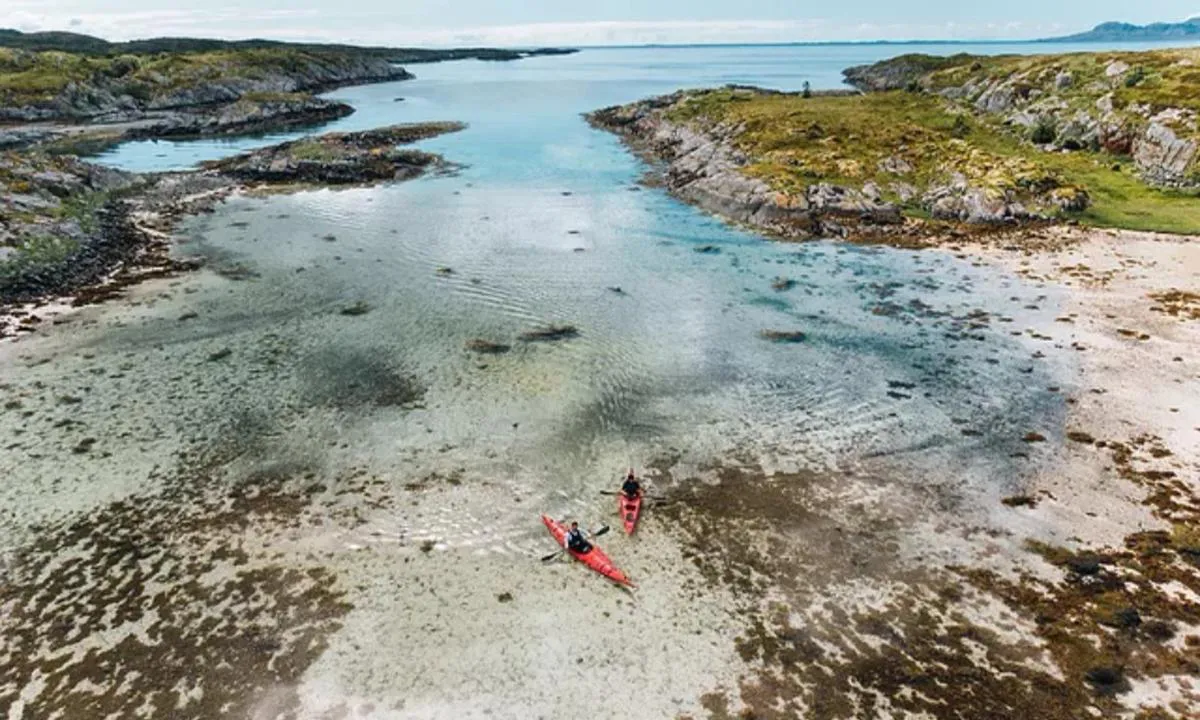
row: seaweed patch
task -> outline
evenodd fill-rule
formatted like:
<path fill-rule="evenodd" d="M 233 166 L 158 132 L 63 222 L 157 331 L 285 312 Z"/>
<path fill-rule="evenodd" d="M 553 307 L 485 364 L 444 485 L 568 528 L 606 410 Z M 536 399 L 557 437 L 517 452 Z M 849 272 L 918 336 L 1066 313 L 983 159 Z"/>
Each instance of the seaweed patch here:
<path fill-rule="evenodd" d="M 755 468 L 716 468 L 720 483 L 689 482 L 680 486 L 661 510 L 685 535 L 685 555 L 707 580 L 733 590 L 744 629 L 734 645 L 749 669 L 732 689 L 717 690 L 702 700 L 710 718 L 822 719 L 917 715 L 945 720 L 977 717 L 1070 720 L 1129 713 L 1121 699 L 1135 681 L 1194 676 L 1200 671 L 1200 637 L 1185 636 L 1200 624 L 1200 537 L 1191 518 L 1172 531 L 1131 534 L 1123 549 L 1073 552 L 1032 543 L 1027 548 L 1061 570 L 1058 582 L 1030 574 L 1010 579 L 990 570 L 917 562 L 900 550 L 911 521 L 892 501 L 846 503 L 847 492 L 839 478 L 802 474 L 766 474 Z M 1186 717 L 1186 708 L 1177 700 L 1173 706 L 1146 709 L 1141 717 Z M 1145 437 L 1136 444 L 1148 455 L 1155 443 Z M 1193 705 L 1200 699 L 1183 684 L 1180 689 Z M 1178 486 L 1168 485 L 1175 509 L 1178 514 Z M 1187 587 L 1193 595 L 1169 592 L 1169 587 Z M 1118 457 L 1128 451 L 1125 443 L 1114 443 Z"/>
<path fill-rule="evenodd" d="M 276 546 L 285 533 L 313 525 L 319 519 L 352 527 L 354 519 L 316 480 L 315 470 L 300 461 L 257 465 L 249 470 L 231 471 L 234 461 L 260 459 L 265 428 L 253 417 L 235 416 L 223 428 L 228 440 L 182 455 L 177 468 L 157 495 L 126 498 L 36 529 L 36 540 L 14 553 L 0 597 L 0 706 L 17 717 L 159 717 L 182 718 L 249 717 L 265 709 L 273 716 L 292 716 L 299 705 L 295 689 L 306 669 L 319 657 L 351 608 L 334 572 L 310 560 L 289 559 Z M 338 479 L 338 486 L 369 497 L 376 483 L 360 470 Z"/>

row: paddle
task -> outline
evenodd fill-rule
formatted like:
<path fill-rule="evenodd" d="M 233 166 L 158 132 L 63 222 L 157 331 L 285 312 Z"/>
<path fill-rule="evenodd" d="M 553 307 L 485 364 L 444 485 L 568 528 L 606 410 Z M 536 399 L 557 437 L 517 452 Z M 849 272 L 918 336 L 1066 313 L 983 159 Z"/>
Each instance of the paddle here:
<path fill-rule="evenodd" d="M 660 503 L 668 501 L 664 496 L 651 495 L 648 491 L 644 489 L 642 494 L 644 499 L 647 499 Z M 621 491 L 599 490 L 600 495 L 613 496 L 619 496 L 625 494 Z"/>
<path fill-rule="evenodd" d="M 547 562 L 557 557 L 568 550 L 564 547 L 552 553 L 541 558 L 541 562 Z M 592 537 L 598 537 L 607 533 L 611 529 L 607 526 L 603 526 L 589 535 Z"/>

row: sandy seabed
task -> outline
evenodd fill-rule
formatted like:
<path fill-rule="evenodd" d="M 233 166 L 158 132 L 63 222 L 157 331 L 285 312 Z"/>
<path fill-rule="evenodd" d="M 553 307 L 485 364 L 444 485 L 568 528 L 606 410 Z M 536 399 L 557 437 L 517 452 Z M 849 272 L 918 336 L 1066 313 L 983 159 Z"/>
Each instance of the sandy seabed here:
<path fill-rule="evenodd" d="M 1041 326 L 1007 328 L 1033 358 L 1056 368 L 1067 407 L 1064 427 L 1030 427 L 1014 462 L 1026 464 L 1018 480 L 963 491 L 949 478 L 914 478 L 903 457 L 850 457 L 822 470 L 775 466 L 750 451 L 717 458 L 667 450 L 645 460 L 645 473 L 662 502 L 649 507 L 637 536 L 608 535 L 601 544 L 640 586 L 634 594 L 613 587 L 571 562 L 538 562 L 554 546 L 535 520 L 538 511 L 615 521 L 602 479 L 548 492 L 518 428 L 488 427 L 477 465 L 464 462 L 426 416 L 411 379 L 363 358 L 351 358 L 384 394 L 364 398 L 322 368 L 302 388 L 315 411 L 291 412 L 289 394 L 259 383 L 289 352 L 288 333 L 260 335 L 236 352 L 252 360 L 200 381 L 163 367 L 159 378 L 137 377 L 133 356 L 171 358 L 172 339 L 133 336 L 129 349 L 112 350 L 98 338 L 144 317 L 179 310 L 178 299 L 223 282 L 208 272 L 134 287 L 123 304 L 63 312 L 64 323 L 0 348 L 5 387 L 3 471 L 29 484 L 6 487 L 1 529 L 0 714 L 9 718 L 98 717 L 529 718 L 563 715 L 622 718 L 969 718 L 1190 717 L 1200 702 L 1200 305 L 1200 244 L 1189 238 L 1076 231 L 1045 252 L 963 247 L 963 257 L 1025 277 L 1062 297 L 1060 317 Z M 224 396 L 214 417 L 173 417 L 172 396 Z M 345 397 L 397 415 L 386 424 L 356 424 L 345 415 Z M 222 364 L 228 341 L 216 327 L 187 363 Z M 415 449 L 396 440 L 399 432 L 428 435 Z M 73 379 L 90 374 L 98 378 L 94 393 Z M 92 424 L 119 415 L 119 428 Z M 247 399 L 221 391 L 245 386 Z M 145 403 L 130 402 L 144 382 Z"/>

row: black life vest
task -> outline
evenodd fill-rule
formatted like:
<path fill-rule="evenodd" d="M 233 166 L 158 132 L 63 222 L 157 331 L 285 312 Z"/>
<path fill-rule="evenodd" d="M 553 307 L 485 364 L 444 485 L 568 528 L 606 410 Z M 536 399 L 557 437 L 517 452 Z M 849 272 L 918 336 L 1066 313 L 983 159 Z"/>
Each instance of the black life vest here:
<path fill-rule="evenodd" d="M 587 541 L 580 529 L 574 529 L 568 531 L 565 537 L 566 547 L 573 549 L 587 546 Z"/>

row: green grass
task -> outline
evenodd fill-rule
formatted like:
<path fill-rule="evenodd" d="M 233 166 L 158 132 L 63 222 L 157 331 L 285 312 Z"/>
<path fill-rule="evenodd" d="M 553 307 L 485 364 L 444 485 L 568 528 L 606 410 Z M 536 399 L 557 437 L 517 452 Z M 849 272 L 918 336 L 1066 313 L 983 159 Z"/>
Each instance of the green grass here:
<path fill-rule="evenodd" d="M 323 142 L 317 138 L 296 141 L 287 147 L 287 155 L 299 160 L 309 160 L 317 162 L 331 162 L 343 158 L 346 154 L 335 145 Z"/>
<path fill-rule="evenodd" d="M 75 193 L 65 199 L 56 209 L 54 214 L 61 219 L 74 219 L 85 232 L 93 232 L 98 230 L 99 221 L 96 214 L 111 197 L 111 193 L 102 191 Z"/>
<path fill-rule="evenodd" d="M 65 88 L 69 82 L 83 80 L 106 65 L 106 60 L 98 60 L 62 52 L 28 53 L 0 48 L 0 97 L 8 97 L 18 102 L 28 99 L 49 99 Z"/>
<path fill-rule="evenodd" d="M 1020 93 L 1036 90 L 1063 99 L 1070 108 L 1095 112 L 1095 102 L 1105 94 L 1112 93 L 1114 107 L 1122 118 L 1145 121 L 1125 111 L 1132 105 L 1147 105 L 1155 112 L 1168 108 L 1188 109 L 1200 113 L 1200 47 L 1146 51 L 1082 53 L 1050 55 L 977 57 L 970 63 L 934 71 L 924 78 L 923 86 L 935 91 L 953 87 L 961 87 L 973 81 L 978 84 L 1000 80 L 1009 80 Z M 1131 68 L 1123 76 L 1108 78 L 1105 71 L 1114 62 L 1123 62 Z M 1073 79 L 1069 88 L 1057 88 L 1054 81 L 1060 72 L 1069 72 Z M 1196 137 L 1196 130 L 1187 133 Z"/>
<path fill-rule="evenodd" d="M 1110 227 L 1191 235 L 1200 234 L 1200 191 L 1181 192 L 1151 189 L 1126 174 L 1121 178 L 1108 178 L 1094 183 L 1092 192 L 1093 206 L 1080 215 L 1080 220 L 1087 224 L 1099 227 Z"/>
<path fill-rule="evenodd" d="M 108 88 L 118 94 L 128 94 L 144 101 L 172 92 L 221 79 L 259 79 L 275 74 L 291 75 L 311 66 L 337 66 L 346 62 L 352 56 L 346 53 L 308 51 L 291 48 L 265 48 L 186 53 L 166 53 L 143 55 L 92 56 L 53 51 L 31 52 L 0 48 L 0 102 L 16 105 L 42 103 L 51 100 L 72 82 Z M 266 92 L 261 100 L 282 98 Z"/>
<path fill-rule="evenodd" d="M 976 184 L 1001 190 L 1059 181 L 1033 158 L 1037 153 L 974 118 L 950 111 L 944 103 L 930 96 L 899 92 L 849 96 L 820 96 L 807 99 L 791 95 L 757 95 L 740 91 L 720 90 L 698 96 L 671 113 L 672 119 L 712 124 L 734 124 L 743 127 L 735 143 L 751 157 L 749 173 L 767 180 L 783 191 L 798 190 L 816 181 L 862 185 L 869 180 L 884 185 L 899 180 L 921 187 L 960 171 Z M 912 173 L 897 174 L 880 168 L 881 161 L 899 157 L 913 167 Z"/>
<path fill-rule="evenodd" d="M 973 187 L 1014 194 L 1027 203 L 1047 202 L 1046 192 L 1068 193 L 1086 191 L 1092 199 L 1092 208 L 1072 217 L 1095 226 L 1194 234 L 1200 232 L 1200 194 L 1155 189 L 1138 180 L 1126 162 L 1102 152 L 1047 153 L 1042 151 L 988 117 L 966 114 L 939 97 L 923 93 L 895 92 L 850 96 L 765 95 L 743 90 L 723 89 L 693 94 L 667 112 L 670 119 L 710 127 L 717 125 L 741 127 L 734 143 L 751 159 L 745 173 L 762 179 L 781 192 L 793 194 L 818 181 L 857 187 L 875 181 L 889 198 L 891 185 L 899 181 L 917 187 L 918 193 L 961 172 Z M 879 167 L 882 160 L 900 157 L 912 167 L 912 172 L 894 173 Z M 905 211 L 914 218 L 928 215 L 923 208 L 911 207 Z"/>

